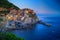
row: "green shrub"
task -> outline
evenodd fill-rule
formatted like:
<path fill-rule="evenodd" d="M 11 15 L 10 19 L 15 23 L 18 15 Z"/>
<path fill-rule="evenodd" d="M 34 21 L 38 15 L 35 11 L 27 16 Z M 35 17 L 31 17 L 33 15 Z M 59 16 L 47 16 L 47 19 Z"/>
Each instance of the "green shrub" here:
<path fill-rule="evenodd" d="M 23 38 L 19 38 L 15 36 L 15 35 L 11 33 L 7 33 L 1 32 L 0 35 L 0 40 L 25 40 Z"/>

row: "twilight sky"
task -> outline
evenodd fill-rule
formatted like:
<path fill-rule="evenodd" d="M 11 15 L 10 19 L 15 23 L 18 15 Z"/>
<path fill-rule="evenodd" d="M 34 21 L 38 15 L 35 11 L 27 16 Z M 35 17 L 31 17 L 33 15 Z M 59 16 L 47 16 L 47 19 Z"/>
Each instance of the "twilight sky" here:
<path fill-rule="evenodd" d="M 60 9 L 60 0 L 7 0 L 10 2 L 22 9 L 24 8 L 28 8 L 32 9 L 36 12 L 39 13 L 43 13 L 43 14 L 47 13 L 52 14 L 57 14 L 58 13 L 59 15 Z"/>

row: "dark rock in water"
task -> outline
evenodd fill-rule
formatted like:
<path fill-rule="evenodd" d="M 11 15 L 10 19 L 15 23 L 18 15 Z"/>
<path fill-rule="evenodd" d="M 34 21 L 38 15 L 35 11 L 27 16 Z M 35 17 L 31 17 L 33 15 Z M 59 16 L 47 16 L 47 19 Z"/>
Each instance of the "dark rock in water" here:
<path fill-rule="evenodd" d="M 6 28 L 8 29 L 4 31 L 9 31 L 18 30 L 22 30 L 33 29 L 34 28 L 36 24 L 34 25 L 27 25 L 14 28 Z"/>

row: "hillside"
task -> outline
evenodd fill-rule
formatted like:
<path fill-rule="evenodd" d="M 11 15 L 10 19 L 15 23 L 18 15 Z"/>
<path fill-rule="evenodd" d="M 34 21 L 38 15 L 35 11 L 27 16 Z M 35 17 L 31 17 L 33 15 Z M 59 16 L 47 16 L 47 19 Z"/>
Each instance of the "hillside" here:
<path fill-rule="evenodd" d="M 0 0 L 0 7 L 8 8 L 13 7 L 16 9 L 20 9 L 19 8 L 11 3 L 7 0 Z"/>

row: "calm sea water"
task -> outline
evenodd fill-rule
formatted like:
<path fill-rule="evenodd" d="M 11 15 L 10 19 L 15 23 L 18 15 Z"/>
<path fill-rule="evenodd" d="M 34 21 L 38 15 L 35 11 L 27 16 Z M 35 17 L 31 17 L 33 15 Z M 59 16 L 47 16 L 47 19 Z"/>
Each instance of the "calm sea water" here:
<path fill-rule="evenodd" d="M 25 30 L 17 30 L 11 32 L 17 36 L 17 37 L 21 37 L 25 39 L 26 40 L 60 40 L 60 17 L 58 16 L 53 16 L 49 15 L 51 16 L 45 15 L 41 16 L 40 14 L 37 14 L 38 18 L 46 23 L 52 24 L 51 25 L 51 27 L 47 27 L 41 24 L 38 24 L 32 29 L 27 30 L 29 31 Z"/>

